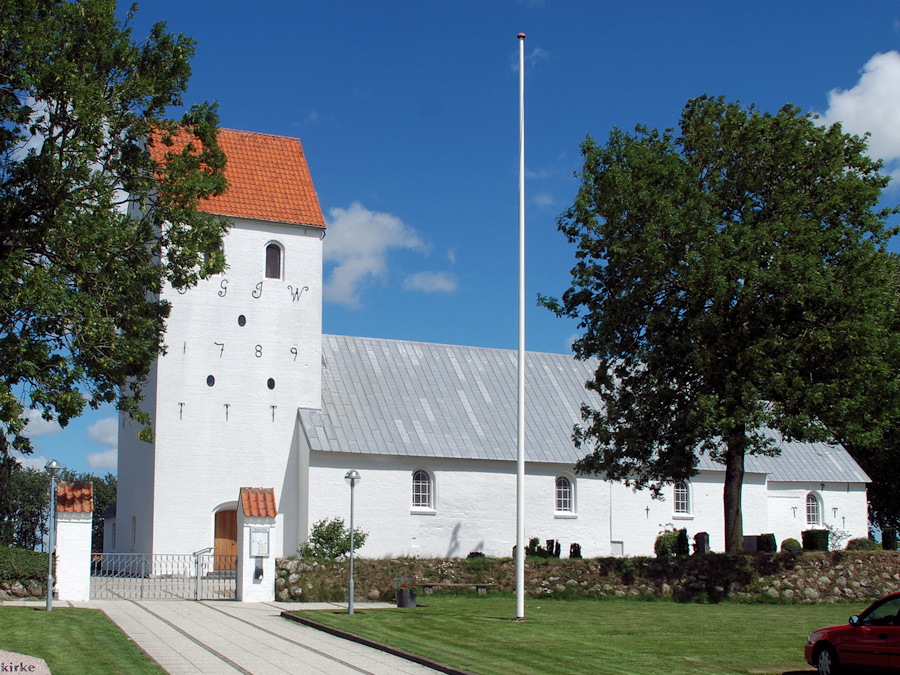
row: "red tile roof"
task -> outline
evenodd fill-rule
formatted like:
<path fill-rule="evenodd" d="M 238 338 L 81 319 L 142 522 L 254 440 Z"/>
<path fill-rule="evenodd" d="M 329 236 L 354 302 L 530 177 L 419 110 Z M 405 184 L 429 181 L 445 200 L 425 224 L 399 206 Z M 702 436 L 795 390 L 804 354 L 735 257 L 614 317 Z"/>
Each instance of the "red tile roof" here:
<path fill-rule="evenodd" d="M 93 487 L 91 482 L 67 482 L 61 481 L 57 483 L 57 509 L 59 512 L 78 513 L 87 513 L 92 512 L 93 506 Z"/>
<path fill-rule="evenodd" d="M 274 493 L 274 488 L 260 488 L 244 487 L 240 489 L 240 494 L 243 511 L 245 517 L 262 517 L 275 518 L 277 515 L 276 503 Z"/>
<path fill-rule="evenodd" d="M 225 173 L 229 186 L 225 194 L 202 200 L 200 206 L 202 211 L 219 215 L 266 221 L 324 227 L 325 223 L 300 141 L 294 138 L 227 129 L 219 129 L 218 141 L 227 158 Z M 180 144 L 176 139 L 175 148 Z"/>

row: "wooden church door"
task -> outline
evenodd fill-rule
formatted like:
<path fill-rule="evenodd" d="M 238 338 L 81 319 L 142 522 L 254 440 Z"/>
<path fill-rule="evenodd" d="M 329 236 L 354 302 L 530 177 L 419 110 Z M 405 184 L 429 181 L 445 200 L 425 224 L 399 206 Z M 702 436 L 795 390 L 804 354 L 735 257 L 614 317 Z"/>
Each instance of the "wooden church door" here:
<path fill-rule="evenodd" d="M 215 514 L 215 537 L 214 570 L 235 570 L 237 550 L 236 542 L 237 534 L 237 510 L 220 511 Z"/>

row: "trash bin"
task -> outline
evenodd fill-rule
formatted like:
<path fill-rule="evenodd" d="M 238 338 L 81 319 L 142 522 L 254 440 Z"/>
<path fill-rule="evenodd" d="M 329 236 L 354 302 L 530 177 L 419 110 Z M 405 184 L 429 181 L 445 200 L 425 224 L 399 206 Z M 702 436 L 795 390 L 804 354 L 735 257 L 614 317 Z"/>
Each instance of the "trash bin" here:
<path fill-rule="evenodd" d="M 414 592 L 409 578 L 395 578 L 395 595 L 398 608 L 411 607 L 416 607 L 416 602 Z"/>

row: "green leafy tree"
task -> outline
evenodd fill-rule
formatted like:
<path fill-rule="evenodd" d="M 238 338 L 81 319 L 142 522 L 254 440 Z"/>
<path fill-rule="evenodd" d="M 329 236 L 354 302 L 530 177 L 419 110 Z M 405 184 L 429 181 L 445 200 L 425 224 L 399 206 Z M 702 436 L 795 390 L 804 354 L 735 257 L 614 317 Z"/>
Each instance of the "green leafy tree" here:
<path fill-rule="evenodd" d="M 894 232 L 885 225 L 894 210 L 876 207 L 889 178 L 880 173 L 881 164 L 866 157 L 866 139 L 843 134 L 839 124 L 825 129 L 791 105 L 774 115 L 703 96 L 688 102 L 681 115 L 679 136 L 638 126 L 634 136 L 615 129 L 604 147 L 588 137 L 582 145 L 584 165 L 575 204 L 559 217 L 559 228 L 577 248 L 571 286 L 560 299 L 540 300 L 559 314 L 578 319 L 583 333 L 573 346 L 578 358 L 598 357 L 599 366 L 588 387 L 598 393 L 603 405 L 585 409 L 574 440 L 590 452 L 576 465 L 580 473 L 596 473 L 660 493 L 662 485 L 695 475 L 701 452 L 725 464 L 724 506 L 726 550 L 742 551 L 741 493 L 746 455 L 778 453 L 768 427 L 789 438 L 838 441 L 877 448 L 897 409 L 900 338 L 894 259 L 884 248 Z"/>
<path fill-rule="evenodd" d="M 196 210 L 200 199 L 225 192 L 224 154 L 217 144 L 217 116 L 213 104 L 194 105 L 178 121 L 165 118 L 167 109 L 183 105 L 195 43 L 185 36 L 168 33 L 164 23 L 157 23 L 144 40 L 133 42 L 129 25 L 135 6 L 124 23 L 115 18 L 115 0 L 0 0 L 0 421 L 18 451 L 30 452 L 30 443 L 22 433 L 29 408 L 64 425 L 88 406 L 114 402 L 143 425 L 142 438 L 150 439 L 149 418 L 140 410 L 141 384 L 160 349 L 169 305 L 158 297 L 165 283 L 182 290 L 225 267 L 221 244 L 228 223 Z"/>
<path fill-rule="evenodd" d="M 300 556 L 304 558 L 329 559 L 333 560 L 348 555 L 350 551 L 350 529 L 345 524 L 342 518 L 335 518 L 331 520 L 327 519 L 314 523 L 307 542 L 302 544 L 299 551 Z M 368 535 L 357 527 L 353 529 L 353 547 L 354 551 L 362 547 Z"/>
<path fill-rule="evenodd" d="M 43 471 L 22 467 L 9 454 L 0 460 L 0 469 L 5 475 L 2 496 L 0 503 L 0 545 L 11 546 L 36 550 L 44 547 L 44 537 L 47 533 L 47 527 L 50 481 L 49 475 Z"/>

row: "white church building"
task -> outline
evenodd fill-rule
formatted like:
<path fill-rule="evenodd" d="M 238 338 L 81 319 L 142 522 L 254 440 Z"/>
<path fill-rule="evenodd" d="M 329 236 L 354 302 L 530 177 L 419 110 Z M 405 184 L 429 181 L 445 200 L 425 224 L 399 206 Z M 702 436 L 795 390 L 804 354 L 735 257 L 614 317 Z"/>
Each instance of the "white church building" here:
<path fill-rule="evenodd" d="M 343 477 L 352 468 L 363 478 L 355 489 L 355 525 L 368 533 L 362 557 L 463 557 L 476 550 L 492 556 L 511 556 L 516 532 L 516 351 L 322 334 L 322 247 L 326 228 L 301 145 L 297 139 L 222 129 L 219 140 L 228 158 L 229 192 L 204 203 L 203 209 L 228 218 L 234 224 L 224 242 L 229 269 L 182 294 L 163 291 L 172 306 L 165 339 L 166 351 L 154 365 L 145 390 L 155 436 L 152 445 L 138 440 L 130 420 L 120 419 L 117 505 L 106 521 L 105 552 L 178 555 L 214 546 L 217 554 L 234 556 L 240 488 L 272 489 L 277 512 L 271 550 L 275 556 L 294 554 L 316 521 L 350 516 L 350 490 Z M 667 526 L 709 533 L 711 550 L 724 550 L 723 466 L 702 457 L 697 477 L 669 487 L 662 501 L 597 476 L 576 476 L 572 467 L 583 454 L 570 440 L 583 403 L 596 401 L 584 386 L 597 364 L 558 354 L 527 353 L 525 536 L 559 540 L 565 557 L 572 542 L 580 544 L 583 556 L 652 555 L 656 535 Z M 865 537 L 868 528 L 865 473 L 840 446 L 780 442 L 780 457 L 747 457 L 743 494 L 744 534 L 774 533 L 779 542 L 806 529 L 832 527 L 852 537 Z"/>

